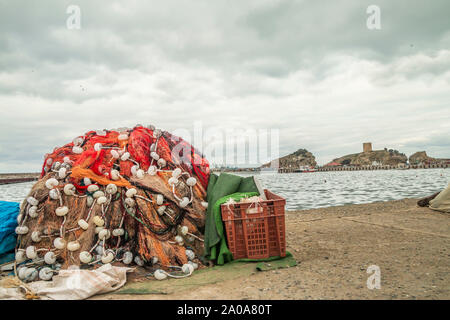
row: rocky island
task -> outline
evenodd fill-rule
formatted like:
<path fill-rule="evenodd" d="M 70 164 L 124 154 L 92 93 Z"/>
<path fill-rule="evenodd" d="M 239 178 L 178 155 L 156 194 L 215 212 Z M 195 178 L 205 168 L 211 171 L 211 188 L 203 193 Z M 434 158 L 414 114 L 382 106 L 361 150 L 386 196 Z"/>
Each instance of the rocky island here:
<path fill-rule="evenodd" d="M 288 155 L 282 157 L 278 159 L 272 161 L 261 166 L 261 168 L 275 168 L 277 167 L 282 168 L 299 169 L 304 166 L 311 167 L 316 167 L 317 165 L 315 157 L 312 153 L 305 149 L 298 149 L 298 150 Z"/>
<path fill-rule="evenodd" d="M 397 166 L 400 164 L 406 164 L 408 159 L 404 153 L 401 153 L 397 150 L 384 148 L 383 150 L 372 150 L 372 146 L 371 143 L 365 143 L 363 146 L 364 151 L 360 153 L 351 154 L 338 158 L 332 160 L 328 165 L 353 166 Z"/>
<path fill-rule="evenodd" d="M 426 165 L 435 164 L 441 164 L 450 162 L 449 159 L 434 158 L 427 155 L 426 151 L 418 151 L 409 157 L 409 164 L 412 165 L 419 165 L 428 164 Z"/>
<path fill-rule="evenodd" d="M 385 148 L 380 150 L 373 150 L 371 141 L 363 144 L 363 151 L 359 153 L 350 154 L 336 158 L 323 166 L 319 166 L 314 155 L 306 149 L 301 148 L 292 153 L 274 160 L 259 167 L 245 168 L 213 168 L 212 171 L 229 171 L 234 172 L 249 171 L 253 172 L 262 171 L 276 171 L 279 173 L 302 172 L 329 171 L 375 170 L 404 169 L 450 168 L 450 159 L 437 158 L 429 157 L 425 151 L 420 151 L 413 154 L 408 158 L 405 154 L 397 150 Z"/>

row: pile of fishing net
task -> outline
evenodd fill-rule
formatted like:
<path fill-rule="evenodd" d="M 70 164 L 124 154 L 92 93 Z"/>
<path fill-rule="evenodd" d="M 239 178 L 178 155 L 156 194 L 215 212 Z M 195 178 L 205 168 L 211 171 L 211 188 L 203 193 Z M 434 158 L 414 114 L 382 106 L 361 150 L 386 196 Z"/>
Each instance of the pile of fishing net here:
<path fill-rule="evenodd" d="M 56 271 L 73 266 L 92 267 L 115 262 L 153 267 L 157 278 L 164 278 L 172 267 L 182 266 L 183 272 L 190 274 L 202 263 L 198 258 L 204 252 L 203 239 L 206 210 L 206 191 L 209 175 L 209 163 L 197 150 L 184 140 L 152 126 L 144 127 L 139 125 L 133 128 L 122 128 L 114 130 L 91 131 L 46 155 L 40 179 L 32 188 L 26 199 L 22 202 L 18 219 L 16 257 L 19 278 L 30 280 L 49 280 Z"/>

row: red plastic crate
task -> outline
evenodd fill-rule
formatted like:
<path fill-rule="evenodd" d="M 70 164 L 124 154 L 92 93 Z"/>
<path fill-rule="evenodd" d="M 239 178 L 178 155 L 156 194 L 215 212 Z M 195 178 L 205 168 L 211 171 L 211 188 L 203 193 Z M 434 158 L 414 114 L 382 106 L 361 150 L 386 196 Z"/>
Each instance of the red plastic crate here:
<path fill-rule="evenodd" d="M 286 254 L 285 229 L 285 208 L 286 200 L 283 198 L 265 189 L 264 192 L 268 200 L 259 202 L 260 207 L 250 203 L 222 204 L 221 209 L 222 219 L 225 225 L 228 248 L 232 253 L 234 259 L 246 258 L 257 259 L 268 258 L 274 256 L 280 256 L 284 257 Z"/>

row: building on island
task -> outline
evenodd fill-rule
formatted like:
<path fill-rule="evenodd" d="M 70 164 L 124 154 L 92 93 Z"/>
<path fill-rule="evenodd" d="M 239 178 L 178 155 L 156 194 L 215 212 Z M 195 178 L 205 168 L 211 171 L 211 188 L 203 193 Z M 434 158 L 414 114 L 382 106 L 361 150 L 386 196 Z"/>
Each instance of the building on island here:
<path fill-rule="evenodd" d="M 367 143 L 363 143 L 363 152 L 367 153 L 368 152 L 372 152 L 372 143 L 370 142 L 365 142 Z"/>

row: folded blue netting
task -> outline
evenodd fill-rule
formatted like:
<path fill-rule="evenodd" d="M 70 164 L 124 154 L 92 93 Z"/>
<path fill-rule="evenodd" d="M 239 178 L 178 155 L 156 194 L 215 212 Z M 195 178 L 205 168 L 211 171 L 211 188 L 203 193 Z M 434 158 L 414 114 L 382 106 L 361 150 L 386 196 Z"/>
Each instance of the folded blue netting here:
<path fill-rule="evenodd" d="M 15 233 L 15 229 L 17 226 L 17 217 L 19 213 L 19 203 L 15 202 L 0 201 L 0 261 L 7 260 L 11 258 L 11 253 L 15 247 L 17 238 Z"/>

